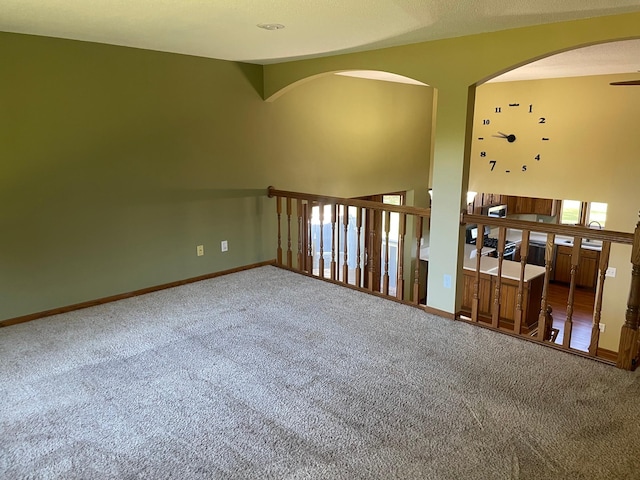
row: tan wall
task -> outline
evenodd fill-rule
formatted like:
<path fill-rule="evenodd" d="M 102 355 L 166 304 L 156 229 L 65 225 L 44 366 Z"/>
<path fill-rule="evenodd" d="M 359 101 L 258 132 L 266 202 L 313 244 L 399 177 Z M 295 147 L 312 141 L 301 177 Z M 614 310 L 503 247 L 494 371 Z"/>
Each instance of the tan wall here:
<path fill-rule="evenodd" d="M 378 81 L 329 74 L 298 85 L 273 102 L 266 104 L 272 119 L 269 136 L 272 142 L 273 163 L 279 170 L 273 173 L 275 185 L 281 189 L 292 190 L 347 197 L 416 189 L 426 190 L 429 168 L 431 122 L 433 107 L 433 88 L 427 87 Z"/>
<path fill-rule="evenodd" d="M 640 110 L 640 87 L 611 87 L 608 82 L 635 75 L 614 75 L 486 84 L 477 89 L 469 185 L 469 190 L 535 197 L 604 202 L 608 204 L 607 229 L 632 232 L 640 210 L 640 189 L 636 186 L 640 174 L 640 137 L 637 133 L 638 117 Z M 617 278 L 607 278 L 602 321 L 608 327 L 601 337 L 600 347 L 617 351 L 620 328 L 623 324 L 630 279 L 630 246 L 613 247 L 610 265 L 617 268 Z M 511 144 L 503 139 L 490 136 L 498 132 L 517 134 L 517 140 Z M 497 158 L 496 168 L 491 171 L 489 162 Z M 509 103 L 521 103 L 520 107 L 508 107 Z M 546 124 L 539 124 L 539 117 L 546 118 Z M 530 104 L 534 105 L 532 114 L 527 113 Z M 539 152 L 542 156 L 539 162 L 534 158 Z M 490 120 L 490 125 L 483 125 L 483 120 Z M 496 107 L 501 107 L 501 113 L 495 113 Z M 549 138 L 548 142 L 541 141 L 542 136 Z M 482 151 L 488 152 L 486 157 L 480 156 Z M 527 164 L 526 173 L 520 168 Z M 504 173 L 507 167 L 512 173 Z"/>

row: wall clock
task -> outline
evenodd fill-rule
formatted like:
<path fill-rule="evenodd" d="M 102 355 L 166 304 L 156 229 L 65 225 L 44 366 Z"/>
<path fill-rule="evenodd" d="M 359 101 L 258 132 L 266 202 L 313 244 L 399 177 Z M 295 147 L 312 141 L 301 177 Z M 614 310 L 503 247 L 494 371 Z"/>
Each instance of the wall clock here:
<path fill-rule="evenodd" d="M 527 172 L 545 159 L 546 155 L 546 145 L 551 141 L 548 131 L 548 124 L 549 120 L 543 113 L 538 111 L 535 104 L 514 102 L 502 105 L 495 106 L 488 112 L 478 112 L 476 117 L 475 134 L 476 146 L 474 155 L 493 173 L 512 174 L 521 174 Z"/>

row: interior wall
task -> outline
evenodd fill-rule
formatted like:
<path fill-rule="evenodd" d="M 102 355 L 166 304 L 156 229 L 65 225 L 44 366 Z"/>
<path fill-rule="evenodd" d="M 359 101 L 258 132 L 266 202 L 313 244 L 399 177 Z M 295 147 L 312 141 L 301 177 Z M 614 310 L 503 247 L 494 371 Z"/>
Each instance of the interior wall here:
<path fill-rule="evenodd" d="M 429 93 L 385 82 L 366 82 L 336 76 L 312 82 L 270 104 L 261 100 L 262 67 L 258 66 L 75 41 L 2 33 L 0 39 L 3 72 L 0 82 L 0 320 L 114 295 L 275 258 L 275 202 L 265 197 L 267 186 L 346 195 L 410 188 L 421 175 L 418 165 L 428 173 L 428 144 L 423 142 L 422 128 L 415 125 L 428 105 Z M 220 253 L 220 240 L 229 241 L 229 252 Z M 196 244 L 205 246 L 205 256 L 196 257 Z"/>
<path fill-rule="evenodd" d="M 484 84 L 477 89 L 469 188 L 473 191 L 546 198 L 604 202 L 608 204 L 606 229 L 633 233 L 640 207 L 640 191 L 635 184 L 640 175 L 640 138 L 637 134 L 638 113 L 640 109 L 640 87 L 611 87 L 609 82 L 637 77 L 627 74 Z M 617 277 L 606 279 L 602 321 L 607 327 L 601 337 L 600 346 L 617 352 L 620 328 L 623 324 L 630 283 L 630 246 L 613 246 L 609 265 L 617 268 Z M 517 134 L 517 140 L 511 144 L 503 139 L 489 136 L 499 132 Z M 520 103 L 525 111 L 518 113 L 516 107 L 509 112 L 509 103 Z M 499 160 L 492 172 L 489 162 L 492 158 Z M 529 104 L 534 105 L 534 113 L 528 114 Z M 543 135 L 550 139 L 546 143 L 539 140 Z M 537 123 L 542 115 L 547 125 Z M 542 154 L 540 162 L 534 159 L 538 152 Z M 528 166 L 526 173 L 520 168 L 524 163 Z M 495 113 L 498 107 L 503 107 L 500 114 Z M 483 125 L 485 120 L 491 120 L 489 126 Z M 507 166 L 512 172 L 505 173 Z M 487 156 L 480 156 L 486 150 Z"/>
<path fill-rule="evenodd" d="M 326 74 L 296 86 L 273 102 L 267 104 L 272 120 L 269 125 L 269 137 L 272 141 L 273 162 L 279 169 L 274 185 L 281 189 L 348 197 L 352 197 L 416 189 L 426 191 L 429 171 L 433 101 L 433 89 L 429 87 Z"/>

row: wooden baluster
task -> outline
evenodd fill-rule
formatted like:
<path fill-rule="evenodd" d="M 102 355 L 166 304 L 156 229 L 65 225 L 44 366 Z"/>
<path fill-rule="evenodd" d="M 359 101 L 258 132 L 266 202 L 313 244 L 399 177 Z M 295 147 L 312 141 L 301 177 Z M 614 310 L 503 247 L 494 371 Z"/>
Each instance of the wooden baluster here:
<path fill-rule="evenodd" d="M 541 301 L 541 307 L 538 319 L 538 328 L 537 339 L 542 342 L 545 338 L 545 333 L 547 321 L 547 308 L 548 304 L 547 300 L 548 292 L 548 287 L 552 268 L 554 247 L 555 235 L 556 234 L 550 233 L 547 236 L 547 241 L 545 251 L 545 275 L 543 285 L 543 289 Z"/>
<path fill-rule="evenodd" d="M 617 367 L 626 370 L 635 370 L 638 362 L 638 336 L 640 304 L 640 222 L 637 223 L 635 231 L 631 257 L 632 269 L 632 274 L 629 298 L 625 318 L 625 323 L 621 329 L 618 353 Z"/>
<path fill-rule="evenodd" d="M 324 225 L 324 205 L 321 203 L 319 206 L 320 231 L 319 245 L 320 249 L 319 254 L 320 255 L 319 260 L 319 274 L 320 278 L 324 278 L 324 241 L 323 237 Z"/>
<path fill-rule="evenodd" d="M 302 200 L 298 198 L 297 202 L 297 206 L 296 210 L 298 222 L 298 240 L 297 261 L 298 271 L 304 271 L 303 262 L 303 239 L 304 235 L 303 220 L 303 216 L 302 212 L 303 208 Z"/>
<path fill-rule="evenodd" d="M 504 255 L 504 251 L 506 239 L 506 227 L 500 227 L 499 230 L 498 246 L 497 250 L 498 262 L 498 268 L 494 293 L 494 299 L 492 311 L 492 325 L 494 328 L 498 328 L 499 324 L 501 300 L 502 274 Z M 478 237 L 480 237 L 482 233 L 478 232 Z"/>
<path fill-rule="evenodd" d="M 368 287 L 369 292 L 374 290 L 374 262 L 375 228 L 374 222 L 375 216 L 375 211 L 371 210 L 368 216 L 371 220 L 366 223 L 369 225 L 369 240 L 367 253 Z"/>
<path fill-rule="evenodd" d="M 416 216 L 416 255 L 414 275 L 414 280 L 413 297 L 412 302 L 417 305 L 420 300 L 419 296 L 420 264 L 420 252 L 422 237 L 422 232 L 423 218 L 420 216 Z"/>
<path fill-rule="evenodd" d="M 389 246 L 390 222 L 390 211 L 385 211 L 385 261 L 384 265 L 383 288 L 383 292 L 385 295 L 389 295 L 389 263 L 390 250 Z"/>
<path fill-rule="evenodd" d="M 406 214 L 402 213 L 399 218 L 398 247 L 398 253 L 396 289 L 396 298 L 402 300 L 404 296 L 404 239 L 406 231 Z"/>
<path fill-rule="evenodd" d="M 527 229 L 522 232 L 522 240 L 520 248 L 521 265 L 520 276 L 518 287 L 514 325 L 514 332 L 520 335 L 523 316 L 523 308 L 522 310 L 523 301 L 524 283 L 526 267 L 527 263 L 530 233 Z"/>
<path fill-rule="evenodd" d="M 281 233 L 281 224 L 282 206 L 281 197 L 277 196 L 276 198 L 277 212 L 277 221 L 278 225 L 277 234 L 277 263 L 282 266 L 282 256 Z"/>
<path fill-rule="evenodd" d="M 304 207 L 308 225 L 307 228 L 308 241 L 307 244 L 307 272 L 313 275 L 313 251 L 312 228 L 312 206 L 310 203 L 306 203 Z"/>
<path fill-rule="evenodd" d="M 349 206 L 344 204 L 343 209 L 343 216 L 344 238 L 344 247 L 343 270 L 343 282 L 348 285 L 348 232 L 349 210 Z"/>
<path fill-rule="evenodd" d="M 356 207 L 356 260 L 355 283 L 356 287 L 362 287 L 362 279 L 361 256 L 361 238 L 362 216 L 362 207 Z"/>
<path fill-rule="evenodd" d="M 568 349 L 570 347 L 573 323 L 572 325 L 573 308 L 574 298 L 577 279 L 577 275 L 582 241 L 582 238 L 578 237 L 574 237 L 574 242 L 571 257 L 571 270 L 570 274 L 571 276 L 567 306 L 567 312 L 564 326 L 563 341 L 563 347 Z"/>
<path fill-rule="evenodd" d="M 336 280 L 337 263 L 336 262 L 336 232 L 337 214 L 336 216 L 337 205 L 331 205 L 331 221 L 332 235 L 331 252 L 330 275 L 331 280 Z"/>
<path fill-rule="evenodd" d="M 473 322 L 478 322 L 480 295 L 479 296 L 481 260 L 484 234 L 479 232 L 484 232 L 484 225 L 478 224 L 476 227 L 478 233 L 476 237 L 476 265 L 473 288 L 472 311 L 471 316 Z"/>
<path fill-rule="evenodd" d="M 293 263 L 292 260 L 292 242 L 291 227 L 292 205 L 292 199 L 289 197 L 286 198 L 287 221 L 288 237 L 287 260 L 287 267 L 292 268 Z"/>
<path fill-rule="evenodd" d="M 604 287 L 606 276 L 606 270 L 608 269 L 611 245 L 610 241 L 603 241 L 598 268 L 599 270 L 599 279 L 597 286 L 596 298 L 593 315 L 593 319 L 591 337 L 589 348 L 589 354 L 596 357 L 599 340 L 599 326 L 600 322 Z"/>

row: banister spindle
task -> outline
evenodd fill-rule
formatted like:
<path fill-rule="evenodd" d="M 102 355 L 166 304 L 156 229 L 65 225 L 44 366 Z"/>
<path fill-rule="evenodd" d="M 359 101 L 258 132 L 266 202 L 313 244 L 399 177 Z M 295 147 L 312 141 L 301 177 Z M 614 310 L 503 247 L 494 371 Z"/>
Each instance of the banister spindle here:
<path fill-rule="evenodd" d="M 525 279 L 526 263 L 527 265 L 528 254 L 530 235 L 530 231 L 526 230 L 523 230 L 522 235 L 522 239 L 520 249 L 520 260 L 521 264 L 520 273 L 516 303 L 516 307 L 514 325 L 514 333 L 519 334 L 521 333 L 521 328 L 523 316 L 523 296 Z"/>
<path fill-rule="evenodd" d="M 398 252 L 396 290 L 396 298 L 401 300 L 404 299 L 404 241 L 406 229 L 406 214 L 402 213 L 399 219 L 398 246 Z"/>
<path fill-rule="evenodd" d="M 599 341 L 600 327 L 599 327 L 601 315 L 604 287 L 609 261 L 611 245 L 610 241 L 603 241 L 598 268 L 599 276 L 599 280 L 597 284 L 597 289 L 593 315 L 591 338 L 589 348 L 589 354 L 596 357 Z"/>
<path fill-rule="evenodd" d="M 306 270 L 309 274 L 313 275 L 313 249 L 312 226 L 312 216 L 313 208 L 311 203 L 307 202 L 304 206 L 305 210 L 305 217 L 307 220 L 307 254 L 306 258 L 307 266 Z"/>
<path fill-rule="evenodd" d="M 420 250 L 422 241 L 422 237 L 423 219 L 420 215 L 416 217 L 416 254 L 414 274 L 414 278 L 413 297 L 412 302 L 417 305 L 420 300 L 419 296 L 420 264 Z"/>
<path fill-rule="evenodd" d="M 302 200 L 298 198 L 296 211 L 298 222 L 298 232 L 297 230 L 298 238 L 297 261 L 297 267 L 299 271 L 304 271 L 303 262 L 303 239 L 304 235 L 302 207 Z"/>
<path fill-rule="evenodd" d="M 368 213 L 367 218 L 372 220 L 366 222 L 369 227 L 369 239 L 367 253 L 367 272 L 368 276 L 367 281 L 368 284 L 367 287 L 369 291 L 374 291 L 374 270 L 375 234 L 375 210 L 371 209 L 372 210 L 367 209 Z"/>
<path fill-rule="evenodd" d="M 361 207 L 356 207 L 356 260 L 355 283 L 356 287 L 360 287 L 362 286 L 361 247 L 362 209 Z"/>
<path fill-rule="evenodd" d="M 482 257 L 483 241 L 484 236 L 483 233 L 478 233 L 476 237 L 475 248 L 476 246 L 476 266 L 474 276 L 473 291 L 471 320 L 478 323 L 479 317 L 479 307 L 480 297 L 479 293 L 480 283 L 481 257 Z M 477 232 L 484 232 L 484 225 L 480 224 L 476 225 Z"/>
<path fill-rule="evenodd" d="M 291 227 L 292 205 L 292 198 L 287 196 L 286 200 L 287 222 L 288 243 L 287 250 L 287 267 L 292 268 L 293 263 L 292 260 L 292 234 Z"/>
<path fill-rule="evenodd" d="M 343 269 L 343 282 L 348 285 L 348 234 L 349 212 L 349 206 L 344 204 L 343 209 L 343 221 L 344 235 L 343 240 L 344 246 Z"/>
<path fill-rule="evenodd" d="M 634 370 L 637 366 L 639 353 L 638 342 L 638 336 L 640 304 L 640 221 L 635 228 L 631 259 L 632 266 L 630 291 L 625 318 L 625 322 L 621 329 L 618 353 L 617 367 L 627 370 Z"/>
<path fill-rule="evenodd" d="M 323 237 L 324 227 L 324 206 L 321 202 L 319 206 L 320 234 L 319 243 L 320 252 L 319 250 L 319 274 L 320 278 L 324 278 L 324 241 Z"/>
<path fill-rule="evenodd" d="M 499 234 L 497 250 L 498 260 L 498 267 L 494 295 L 494 299 L 492 311 L 492 325 L 495 329 L 499 327 L 499 323 L 501 304 L 502 274 L 506 236 L 506 227 L 499 227 Z M 478 237 L 480 237 L 482 233 L 478 232 Z"/>
<path fill-rule="evenodd" d="M 281 197 L 277 195 L 276 199 L 277 213 L 277 263 L 282 266 L 282 254 L 281 231 L 281 224 L 282 206 Z"/>
<path fill-rule="evenodd" d="M 548 288 L 552 268 L 554 247 L 555 235 L 556 234 L 550 233 L 547 236 L 547 240 L 545 250 L 545 273 L 543 285 L 543 290 L 541 300 L 541 307 L 538 319 L 538 331 L 537 338 L 540 342 L 545 340 L 545 334 L 547 326 Z"/>
<path fill-rule="evenodd" d="M 568 299 L 567 304 L 567 309 L 566 318 L 564 326 L 563 339 L 563 348 L 570 349 L 573 324 L 572 322 L 574 298 L 577 279 L 577 274 L 579 266 L 579 261 L 581 249 L 582 238 L 578 237 L 574 237 L 574 242 L 571 257 L 571 266 L 570 275 L 571 275 Z"/>
<path fill-rule="evenodd" d="M 337 263 L 336 260 L 336 233 L 337 213 L 336 215 L 337 208 L 337 204 L 333 204 L 331 207 L 331 226 L 332 232 L 331 239 L 332 237 L 331 248 L 330 278 L 332 280 L 336 280 Z"/>
<path fill-rule="evenodd" d="M 390 250 L 389 246 L 390 230 L 390 211 L 385 211 L 385 247 L 385 261 L 384 265 L 383 288 L 383 293 L 388 296 L 389 293 L 389 263 Z"/>

